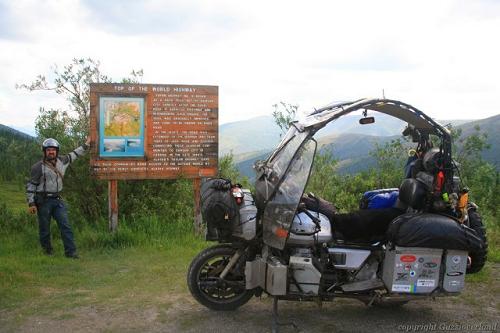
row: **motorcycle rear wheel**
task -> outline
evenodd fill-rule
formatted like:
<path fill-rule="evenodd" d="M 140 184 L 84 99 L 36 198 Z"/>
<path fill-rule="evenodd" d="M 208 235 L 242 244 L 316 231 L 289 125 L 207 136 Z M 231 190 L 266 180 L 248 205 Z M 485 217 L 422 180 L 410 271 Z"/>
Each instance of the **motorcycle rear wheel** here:
<path fill-rule="evenodd" d="M 466 273 L 469 274 L 476 273 L 482 270 L 487 260 L 488 246 L 486 231 L 486 229 L 483 224 L 482 219 L 480 215 L 475 208 L 469 208 L 468 213 L 469 220 L 468 221 L 468 226 L 474 230 L 475 230 L 479 238 L 483 241 L 484 245 L 483 249 L 479 250 L 475 252 L 470 252 L 469 255 L 471 259 L 471 265 L 467 269 Z"/>
<path fill-rule="evenodd" d="M 238 265 L 234 266 L 224 279 L 220 279 L 219 276 L 226 266 L 231 258 L 236 253 L 236 249 L 228 245 L 218 245 L 204 250 L 195 257 L 189 268 L 187 278 L 187 283 L 192 296 L 201 304 L 212 310 L 221 311 L 229 311 L 234 310 L 248 302 L 254 294 L 253 290 L 245 290 L 245 281 L 244 268 L 235 269 Z"/>

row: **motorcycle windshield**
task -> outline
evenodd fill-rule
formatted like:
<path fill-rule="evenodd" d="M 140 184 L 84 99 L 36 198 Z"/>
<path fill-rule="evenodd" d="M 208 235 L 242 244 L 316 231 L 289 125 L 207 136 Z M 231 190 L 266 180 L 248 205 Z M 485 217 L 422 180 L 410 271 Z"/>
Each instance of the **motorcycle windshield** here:
<path fill-rule="evenodd" d="M 316 143 L 313 139 L 309 139 L 301 145 L 305 138 L 299 133 L 287 143 L 291 147 L 284 147 L 282 152 L 276 155 L 276 159 L 280 158 L 288 159 L 289 163 L 285 166 L 281 163 L 275 163 L 285 168 L 280 170 L 282 173 L 281 182 L 277 183 L 277 188 L 273 195 L 266 205 L 262 216 L 263 230 L 263 238 L 265 243 L 270 246 L 279 249 L 284 249 L 288 237 L 290 228 L 301 197 L 307 184 L 311 169 L 316 149 Z M 300 141 L 299 145 L 294 140 Z"/>
<path fill-rule="evenodd" d="M 255 186 L 256 194 L 256 204 L 260 212 L 263 212 L 266 205 L 272 198 L 287 171 L 290 164 L 298 149 L 308 137 L 309 133 L 305 131 L 300 132 L 295 126 L 291 126 L 287 133 L 282 140 L 278 147 L 270 156 L 266 161 L 258 162 L 256 163 L 255 167 L 257 174 Z"/>

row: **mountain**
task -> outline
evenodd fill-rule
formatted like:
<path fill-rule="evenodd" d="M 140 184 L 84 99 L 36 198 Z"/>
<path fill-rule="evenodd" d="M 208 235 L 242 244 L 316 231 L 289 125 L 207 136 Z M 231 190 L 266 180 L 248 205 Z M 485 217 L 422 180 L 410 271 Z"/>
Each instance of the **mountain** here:
<path fill-rule="evenodd" d="M 11 127 L 0 124 L 0 133 L 4 134 L 8 134 L 15 137 L 26 140 L 26 139 L 31 140 L 35 139 L 34 138 L 34 137 L 30 135 L 15 129 Z"/>
<path fill-rule="evenodd" d="M 376 147 L 376 145 L 382 145 L 401 136 L 376 136 L 351 133 L 324 137 L 318 140 L 318 153 L 331 152 L 333 157 L 339 161 L 338 172 L 343 174 L 348 173 L 355 173 L 369 168 L 375 166 L 375 160 L 370 154 Z M 253 181 L 255 173 L 253 169 L 253 164 L 258 160 L 263 160 L 268 157 L 272 150 L 269 150 L 245 159 L 235 159 L 236 165 L 241 174 Z"/>
<path fill-rule="evenodd" d="M 219 127 L 219 154 L 222 156 L 231 153 L 236 156 L 242 154 L 258 151 L 264 151 L 273 149 L 280 140 L 280 130 L 271 116 L 261 116 L 242 121 L 224 124 Z"/>
<path fill-rule="evenodd" d="M 355 173 L 375 166 L 375 161 L 369 154 L 377 145 L 382 145 L 394 139 L 401 138 L 401 133 L 406 124 L 392 117 L 382 114 L 375 114 L 375 125 L 359 125 L 357 120 L 362 117 L 358 115 L 348 115 L 341 118 L 319 131 L 316 137 L 318 141 L 318 148 L 320 152 L 331 151 L 335 159 L 339 160 L 339 173 Z M 476 125 L 480 127 L 481 131 L 487 133 L 491 148 L 483 152 L 483 158 L 494 165 L 500 170 L 500 125 L 500 115 L 480 120 L 447 120 L 438 122 L 444 125 L 450 124 L 462 130 L 462 137 L 474 134 Z M 267 149 L 261 149 L 251 152 L 254 140 L 250 140 L 245 147 L 245 154 L 239 154 L 233 149 L 234 159 L 241 174 L 253 179 L 254 173 L 252 166 L 256 160 L 265 159 L 275 147 L 279 140 L 271 141 L 260 147 L 267 147 Z M 272 122 L 272 117 L 259 117 L 261 121 Z M 263 134 L 258 134 L 259 128 L 254 128 L 253 137 L 259 137 Z M 238 123 L 239 128 L 245 128 L 245 121 Z M 219 144 L 224 145 L 222 139 Z"/>
<path fill-rule="evenodd" d="M 346 173 L 354 173 L 371 168 L 376 164 L 375 160 L 370 154 L 377 146 L 381 146 L 395 139 L 401 138 L 401 135 L 383 136 L 378 136 L 353 133 L 348 133 L 336 136 L 332 136 L 321 138 L 318 143 L 319 145 L 319 152 L 322 153 L 327 151 L 331 153 L 334 158 L 339 161 L 338 172 L 343 174 Z"/>
<path fill-rule="evenodd" d="M 219 127 L 219 153 L 221 156 L 232 152 L 236 160 L 245 160 L 239 155 L 261 151 L 269 151 L 275 148 L 280 140 L 280 129 L 275 123 L 272 116 L 260 116 L 251 119 L 224 124 Z M 319 138 L 346 133 L 353 133 L 377 136 L 387 136 L 400 135 L 406 124 L 398 119 L 378 112 L 375 117 L 376 121 L 375 125 L 359 125 L 358 120 L 363 117 L 360 115 L 346 115 L 329 124 L 317 133 L 317 138 Z"/>
<path fill-rule="evenodd" d="M 487 133 L 487 141 L 490 145 L 490 149 L 485 149 L 482 153 L 482 158 L 496 166 L 498 171 L 500 168 L 500 115 L 496 115 L 485 119 L 477 120 L 466 123 L 456 127 L 462 130 L 462 137 L 465 137 L 475 133 L 476 132 L 475 128 L 479 126 L 480 132 Z"/>
<path fill-rule="evenodd" d="M 351 134 L 361 134 L 375 136 L 389 136 L 400 135 L 406 125 L 406 123 L 396 118 L 380 113 L 372 114 L 367 115 L 375 117 L 375 123 L 368 125 L 360 125 L 358 120 L 364 117 L 359 114 L 348 114 L 330 123 L 324 128 L 319 131 L 317 137 L 319 138 L 348 133 Z"/>

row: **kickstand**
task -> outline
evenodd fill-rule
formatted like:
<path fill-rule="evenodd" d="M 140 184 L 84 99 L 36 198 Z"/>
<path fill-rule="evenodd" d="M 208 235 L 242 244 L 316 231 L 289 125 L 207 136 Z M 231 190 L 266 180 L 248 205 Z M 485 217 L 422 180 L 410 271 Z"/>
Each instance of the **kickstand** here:
<path fill-rule="evenodd" d="M 278 297 L 274 295 L 273 300 L 273 305 L 272 320 L 273 318 L 272 325 L 272 333 L 278 333 L 279 331 L 279 326 L 293 326 L 297 331 L 298 329 L 297 325 L 293 322 L 290 322 L 280 323 L 278 319 Z"/>

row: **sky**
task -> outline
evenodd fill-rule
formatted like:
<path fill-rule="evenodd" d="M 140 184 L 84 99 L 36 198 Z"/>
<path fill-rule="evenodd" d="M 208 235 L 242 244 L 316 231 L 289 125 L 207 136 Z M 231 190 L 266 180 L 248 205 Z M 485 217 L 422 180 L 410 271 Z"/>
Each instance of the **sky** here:
<path fill-rule="evenodd" d="M 104 0 L 0 0 L 0 123 L 34 134 L 34 123 L 40 107 L 67 110 L 69 104 L 63 97 L 52 92 L 32 92 L 16 89 L 16 84 L 32 82 L 39 73 L 50 79 L 54 66 L 61 68 L 75 58 L 91 58 L 101 62 L 101 72 L 119 81 L 133 70 L 144 69 L 142 83 L 219 85 L 219 124 L 272 114 L 273 105 L 281 101 L 297 105 L 303 114 L 332 102 L 384 96 L 411 104 L 436 119 L 483 119 L 500 113 L 497 101 L 500 94 L 500 0 L 393 1 L 389 0 L 317 1 L 260 1 L 215 0 L 211 1 Z"/>

